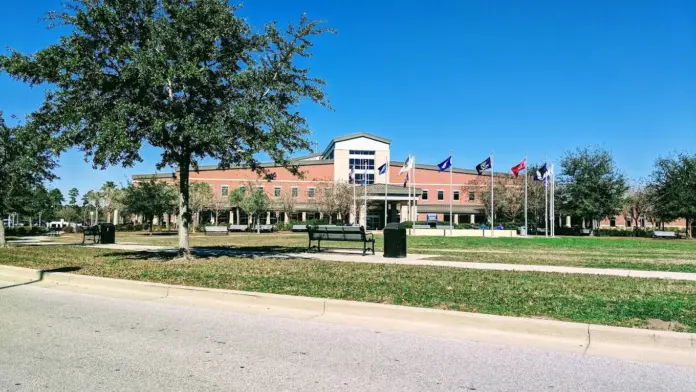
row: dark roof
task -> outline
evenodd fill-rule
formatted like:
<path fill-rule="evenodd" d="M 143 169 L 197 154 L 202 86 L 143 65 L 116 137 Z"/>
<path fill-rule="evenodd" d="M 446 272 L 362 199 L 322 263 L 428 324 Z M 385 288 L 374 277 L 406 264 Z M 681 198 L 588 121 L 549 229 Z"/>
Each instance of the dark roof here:
<path fill-rule="evenodd" d="M 452 169 L 453 173 L 469 174 L 478 175 L 478 173 L 476 170 L 459 168 L 453 168 Z M 439 167 L 437 165 L 421 164 L 417 164 L 415 165 L 417 169 L 432 170 L 439 170 Z M 390 161 L 390 167 L 400 167 L 404 165 L 404 161 Z M 504 172 L 494 172 L 494 176 L 495 175 L 511 176 L 511 174 Z M 486 176 L 486 175 L 490 176 L 490 172 L 486 172 L 481 176 Z"/>
<path fill-rule="evenodd" d="M 331 140 L 330 145 L 339 142 L 353 139 L 363 137 L 384 143 L 391 144 L 391 140 L 368 133 L 364 132 L 360 132 L 342 136 L 338 137 Z"/>
<path fill-rule="evenodd" d="M 387 187 L 387 196 L 409 196 L 409 188 L 404 187 L 399 185 L 389 184 Z M 385 188 L 384 184 L 371 184 L 367 186 L 367 191 L 368 195 L 372 196 L 379 195 L 384 195 Z M 416 187 L 415 190 L 417 196 L 420 196 L 422 193 L 422 189 Z M 358 191 L 362 191 L 362 186 L 360 186 Z"/>
<path fill-rule="evenodd" d="M 167 178 L 175 178 L 175 173 L 157 173 L 153 174 L 136 174 L 131 177 L 135 180 L 140 180 L 152 178 L 160 179 Z"/>
<path fill-rule="evenodd" d="M 417 207 L 418 213 L 449 213 L 449 204 L 433 204 L 423 205 L 419 204 Z M 452 205 L 452 213 L 465 214 L 478 214 L 483 213 L 484 206 L 466 205 Z"/>

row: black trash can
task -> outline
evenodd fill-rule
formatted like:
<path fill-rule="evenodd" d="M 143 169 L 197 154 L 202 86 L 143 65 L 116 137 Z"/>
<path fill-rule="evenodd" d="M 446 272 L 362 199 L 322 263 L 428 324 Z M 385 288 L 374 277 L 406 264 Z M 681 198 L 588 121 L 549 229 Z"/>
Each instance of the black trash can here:
<path fill-rule="evenodd" d="M 100 244 L 115 244 L 115 225 L 111 223 L 102 223 L 98 226 L 100 226 Z"/>
<path fill-rule="evenodd" d="M 383 233 L 384 237 L 384 257 L 393 258 L 403 258 L 407 256 L 407 242 L 406 229 L 404 225 L 397 223 L 390 223 L 386 225 Z"/>

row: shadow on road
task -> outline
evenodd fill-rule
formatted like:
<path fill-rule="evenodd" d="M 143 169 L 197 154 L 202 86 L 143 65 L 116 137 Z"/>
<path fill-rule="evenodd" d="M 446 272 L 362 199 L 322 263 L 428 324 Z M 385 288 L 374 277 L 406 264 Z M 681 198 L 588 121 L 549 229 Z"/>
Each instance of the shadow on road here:
<path fill-rule="evenodd" d="M 0 290 L 5 289 L 21 286 L 28 285 L 42 281 L 45 273 L 52 273 L 65 272 L 65 273 L 77 271 L 81 269 L 81 267 L 73 266 L 68 267 L 62 267 L 53 269 L 45 270 L 40 270 L 38 279 L 33 281 L 0 287 Z"/>

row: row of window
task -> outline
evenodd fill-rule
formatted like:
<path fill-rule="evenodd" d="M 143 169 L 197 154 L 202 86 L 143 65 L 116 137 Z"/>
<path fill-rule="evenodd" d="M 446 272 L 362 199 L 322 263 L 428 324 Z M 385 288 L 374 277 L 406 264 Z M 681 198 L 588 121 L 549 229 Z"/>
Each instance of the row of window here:
<path fill-rule="evenodd" d="M 221 196 L 225 197 L 229 196 L 229 185 L 221 185 Z M 282 187 L 275 185 L 273 194 L 275 198 L 281 196 Z M 314 198 L 316 189 L 313 187 L 309 187 L 307 190 L 307 198 Z M 299 187 L 293 186 L 291 189 L 291 194 L 293 198 L 297 198 L 299 195 Z M 264 191 L 264 186 L 257 186 L 257 191 Z M 246 186 L 240 186 L 240 189 L 246 190 Z"/>
<path fill-rule="evenodd" d="M 460 191 L 458 190 L 454 190 L 453 193 L 453 200 L 455 201 L 459 201 L 460 199 Z M 437 193 L 437 200 L 442 201 L 444 200 L 444 191 L 442 190 L 438 190 Z M 429 196 L 429 194 L 428 190 L 423 190 L 422 196 L 422 200 L 428 200 Z M 468 200 L 471 201 L 475 201 L 475 192 L 471 191 L 468 194 Z"/>
<path fill-rule="evenodd" d="M 371 159 L 349 158 L 349 168 L 351 169 L 362 170 L 374 170 L 375 161 L 376 160 L 372 159 Z"/>
<path fill-rule="evenodd" d="M 349 154 L 352 155 L 369 155 L 373 156 L 375 155 L 375 151 L 373 150 L 349 150 Z"/>

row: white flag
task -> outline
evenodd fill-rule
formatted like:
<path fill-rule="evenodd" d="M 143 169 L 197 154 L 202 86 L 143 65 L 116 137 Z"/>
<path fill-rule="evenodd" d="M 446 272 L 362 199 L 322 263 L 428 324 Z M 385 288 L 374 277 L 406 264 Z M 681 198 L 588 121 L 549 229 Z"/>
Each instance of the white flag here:
<path fill-rule="evenodd" d="M 404 173 L 404 172 L 408 172 L 411 169 L 412 165 L 412 157 L 409 155 L 403 166 L 398 173 L 400 175 Z"/>

